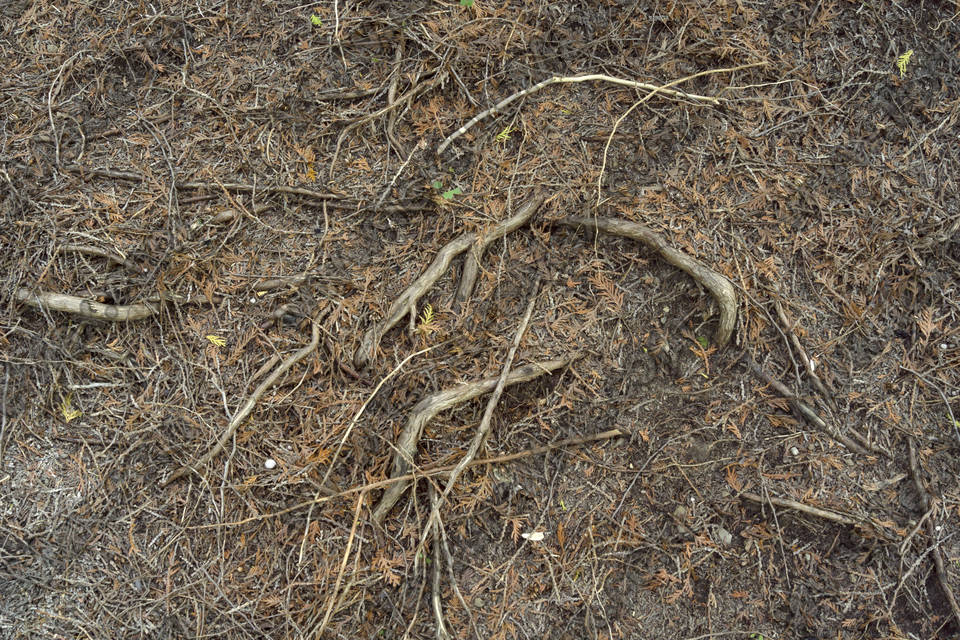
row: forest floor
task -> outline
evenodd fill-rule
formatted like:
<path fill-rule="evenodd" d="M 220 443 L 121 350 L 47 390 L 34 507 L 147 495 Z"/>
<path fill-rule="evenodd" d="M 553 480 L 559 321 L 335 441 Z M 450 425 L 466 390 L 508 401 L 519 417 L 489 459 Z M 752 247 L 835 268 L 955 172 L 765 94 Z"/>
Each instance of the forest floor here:
<path fill-rule="evenodd" d="M 755 639 L 956 638 L 960 632 L 960 92 L 960 4 L 947 1 L 487 2 L 483 0 L 385 2 L 6 0 L 0 14 L 0 638 L 200 638 Z"/>

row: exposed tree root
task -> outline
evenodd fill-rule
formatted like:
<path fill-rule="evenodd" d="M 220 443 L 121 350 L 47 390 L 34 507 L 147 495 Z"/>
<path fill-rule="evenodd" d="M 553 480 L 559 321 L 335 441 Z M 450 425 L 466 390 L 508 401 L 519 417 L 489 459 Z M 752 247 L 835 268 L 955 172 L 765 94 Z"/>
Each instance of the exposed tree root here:
<path fill-rule="evenodd" d="M 569 217 L 557 220 L 555 224 L 571 227 L 583 227 L 640 241 L 649 247 L 658 251 L 663 259 L 685 272 L 711 292 L 720 309 L 720 320 L 714 336 L 715 342 L 720 349 L 727 345 L 734 329 L 736 322 L 737 299 L 735 289 L 727 278 L 669 245 L 665 239 L 648 227 L 640 224 L 627 221 L 587 217 Z"/>
<path fill-rule="evenodd" d="M 410 471 L 417 449 L 418 442 L 425 425 L 442 411 L 478 397 L 495 389 L 500 381 L 498 376 L 484 379 L 476 382 L 466 383 L 428 395 L 418 402 L 413 409 L 406 425 L 398 440 L 392 465 L 391 478 L 397 478 L 405 475 Z M 566 366 L 582 355 L 578 352 L 562 358 L 528 364 L 512 371 L 506 379 L 505 386 L 526 382 Z M 409 480 L 398 480 L 387 489 L 373 512 L 373 520 L 380 525 L 386 516 L 409 485 Z"/>
<path fill-rule="evenodd" d="M 476 243 L 483 248 L 526 223 L 533 215 L 545 199 L 540 196 L 535 196 L 521 207 L 515 215 L 499 224 L 487 234 L 465 233 L 443 247 L 426 271 L 393 302 L 384 319 L 369 329 L 363 337 L 354 357 L 354 362 L 358 369 L 366 366 L 375 356 L 383 335 L 392 328 L 409 313 L 415 313 L 415 307 L 418 300 L 429 291 L 436 282 L 448 269 L 453 259 Z"/>
<path fill-rule="evenodd" d="M 159 305 L 147 302 L 130 305 L 114 305 L 101 303 L 74 296 L 50 292 L 34 292 L 24 288 L 18 288 L 14 293 L 14 299 L 33 307 L 55 311 L 70 313 L 92 319 L 116 322 L 130 322 L 144 319 L 155 315 L 159 310 Z"/>

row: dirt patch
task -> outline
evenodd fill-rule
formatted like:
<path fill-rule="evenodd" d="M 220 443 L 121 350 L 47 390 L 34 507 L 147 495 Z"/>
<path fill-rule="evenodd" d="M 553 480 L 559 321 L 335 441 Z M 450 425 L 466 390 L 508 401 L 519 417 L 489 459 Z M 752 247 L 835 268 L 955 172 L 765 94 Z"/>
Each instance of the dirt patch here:
<path fill-rule="evenodd" d="M 27 2 L 0 7 L 0 273 L 0 363 L 0 637 L 18 638 L 106 637 L 631 638 L 950 638 L 960 634 L 957 451 L 960 445 L 960 162 L 960 23 L 954 3 L 497 3 L 198 3 Z M 541 284 L 513 368 L 577 354 L 570 365 L 504 389 L 483 447 L 439 507 L 440 525 L 424 536 L 434 502 L 483 421 L 486 395 L 444 410 L 423 426 L 410 461 L 416 480 L 378 527 L 371 514 L 390 482 L 397 443 L 416 404 L 428 394 L 499 375 L 536 281 Z M 637 222 L 733 284 L 738 300 L 735 338 L 724 349 L 714 342 L 720 308 L 709 290 L 641 242 L 555 223 L 571 215 Z M 530 221 L 476 253 L 476 243 L 457 253 L 396 326 L 369 342 L 363 338 L 457 237 L 483 238 L 535 197 L 545 200 Z M 457 298 L 470 259 L 478 273 L 465 301 Z M 230 422 L 252 398 L 250 417 Z"/>

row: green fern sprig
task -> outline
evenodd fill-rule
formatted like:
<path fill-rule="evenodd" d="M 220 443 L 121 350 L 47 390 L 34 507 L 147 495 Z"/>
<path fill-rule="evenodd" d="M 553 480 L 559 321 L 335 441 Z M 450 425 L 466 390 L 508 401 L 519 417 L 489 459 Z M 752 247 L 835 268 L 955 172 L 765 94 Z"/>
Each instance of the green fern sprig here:
<path fill-rule="evenodd" d="M 898 57 L 896 63 L 902 79 L 905 74 L 907 66 L 909 63 L 914 52 L 912 49 L 910 49 Z"/>

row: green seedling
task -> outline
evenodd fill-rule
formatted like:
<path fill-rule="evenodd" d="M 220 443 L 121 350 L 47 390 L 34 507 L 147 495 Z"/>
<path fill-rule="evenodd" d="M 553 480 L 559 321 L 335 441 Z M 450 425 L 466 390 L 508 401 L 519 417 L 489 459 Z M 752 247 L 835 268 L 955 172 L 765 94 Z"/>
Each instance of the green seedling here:
<path fill-rule="evenodd" d="M 460 0 L 460 6 L 464 8 L 470 8 L 474 5 L 474 0 Z"/>
<path fill-rule="evenodd" d="M 442 199 L 450 201 L 456 196 L 462 194 L 462 188 L 457 187 L 443 191 L 440 195 Z M 443 187 L 442 181 L 438 180 L 434 180 L 431 184 L 432 187 L 437 190 L 441 190 Z"/>
<path fill-rule="evenodd" d="M 310 17 L 310 21 L 313 26 L 317 27 L 322 26 L 322 20 L 320 16 L 316 14 L 312 14 Z"/>
<path fill-rule="evenodd" d="M 902 79 L 905 74 L 908 65 L 914 52 L 912 49 L 910 49 L 898 57 L 896 63 Z"/>
<path fill-rule="evenodd" d="M 509 140 L 511 135 L 516 130 L 509 125 L 496 135 L 496 141 L 499 143 L 504 143 Z"/>

